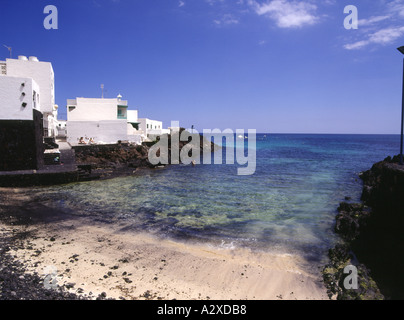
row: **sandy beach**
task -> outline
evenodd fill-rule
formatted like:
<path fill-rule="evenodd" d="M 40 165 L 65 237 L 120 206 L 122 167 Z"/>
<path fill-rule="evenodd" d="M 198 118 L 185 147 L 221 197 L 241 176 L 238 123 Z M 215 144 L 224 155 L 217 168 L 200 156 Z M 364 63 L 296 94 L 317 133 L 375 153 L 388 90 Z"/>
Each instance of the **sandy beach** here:
<path fill-rule="evenodd" d="M 1 200 L 0 211 L 0 234 L 3 239 L 13 235 L 14 241 L 7 253 L 24 265 L 27 274 L 36 274 L 44 279 L 44 285 L 62 287 L 70 292 L 87 298 L 94 299 L 99 296 L 115 299 L 198 299 L 227 300 L 231 299 L 266 300 L 284 299 L 289 300 L 329 300 L 320 275 L 307 272 L 303 267 L 305 261 L 296 255 L 261 252 L 252 252 L 246 249 L 222 248 L 201 244 L 178 242 L 132 231 L 126 224 L 106 224 L 87 217 L 74 216 L 47 207 L 40 203 L 34 202 L 24 193 L 24 189 L 2 189 L 0 191 Z"/>

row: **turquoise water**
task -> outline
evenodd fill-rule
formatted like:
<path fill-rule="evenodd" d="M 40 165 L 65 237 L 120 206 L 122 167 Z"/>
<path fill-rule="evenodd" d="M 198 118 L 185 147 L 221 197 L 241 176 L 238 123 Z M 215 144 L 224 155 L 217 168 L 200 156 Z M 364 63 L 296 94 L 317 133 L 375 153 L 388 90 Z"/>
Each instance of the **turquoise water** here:
<path fill-rule="evenodd" d="M 195 166 L 175 165 L 162 169 L 143 171 L 140 175 L 109 180 L 87 182 L 53 187 L 41 188 L 38 197 L 50 205 L 81 215 L 90 215 L 97 219 L 112 223 L 126 222 L 128 231 L 145 231 L 164 237 L 185 240 L 202 241 L 218 245 L 233 247 L 240 246 L 265 250 L 300 253 L 309 259 L 320 259 L 337 239 L 332 230 L 338 205 L 347 196 L 352 197 L 352 201 L 359 201 L 362 185 L 357 173 L 368 169 L 376 162 L 382 160 L 387 156 L 397 154 L 399 149 L 399 136 L 391 135 L 286 135 L 262 134 L 257 136 L 256 153 L 256 173 L 251 176 L 237 176 L 238 165 L 201 165 Z"/>

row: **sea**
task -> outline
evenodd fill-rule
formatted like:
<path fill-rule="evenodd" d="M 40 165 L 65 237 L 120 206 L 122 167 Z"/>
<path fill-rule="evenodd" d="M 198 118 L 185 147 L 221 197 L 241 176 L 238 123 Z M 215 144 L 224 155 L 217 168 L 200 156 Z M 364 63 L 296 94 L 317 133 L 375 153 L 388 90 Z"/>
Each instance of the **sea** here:
<path fill-rule="evenodd" d="M 175 241 L 194 242 L 231 250 L 239 247 L 253 250 L 297 254 L 310 261 L 323 261 L 329 249 L 339 241 L 333 230 L 338 206 L 341 201 L 360 202 L 362 183 L 358 174 L 371 168 L 374 163 L 399 153 L 400 135 L 392 135 L 271 134 L 256 135 L 256 145 L 252 151 L 256 156 L 256 169 L 253 175 L 237 175 L 239 163 L 226 164 L 224 159 L 222 164 L 171 165 L 155 170 L 139 170 L 134 175 L 106 180 L 102 180 L 47 187 L 34 188 L 37 199 L 43 203 L 76 215 L 91 217 L 98 221 L 125 225 L 125 232 L 145 232 L 151 235 Z M 244 144 L 247 152 L 248 136 Z M 226 146 L 225 139 L 221 145 Z"/>

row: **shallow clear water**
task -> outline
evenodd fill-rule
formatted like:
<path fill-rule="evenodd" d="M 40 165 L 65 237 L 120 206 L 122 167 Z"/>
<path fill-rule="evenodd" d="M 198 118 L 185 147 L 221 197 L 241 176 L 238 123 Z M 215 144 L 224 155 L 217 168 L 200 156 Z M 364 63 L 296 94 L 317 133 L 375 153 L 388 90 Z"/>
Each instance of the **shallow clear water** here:
<path fill-rule="evenodd" d="M 386 156 L 397 154 L 399 149 L 399 136 L 391 135 L 257 135 L 257 169 L 253 176 L 237 176 L 238 164 L 228 165 L 170 166 L 164 169 L 147 170 L 136 176 L 42 188 L 38 192 L 40 198 L 51 205 L 82 215 L 88 215 L 113 223 L 123 221 L 131 226 L 129 230 L 150 232 L 165 237 L 204 241 L 225 246 L 237 246 L 300 253 L 310 259 L 320 259 L 324 252 L 334 244 L 336 238 L 332 230 L 338 204 L 347 196 L 352 197 L 352 201 L 359 201 L 362 185 L 357 173 L 369 169 L 375 162 L 383 160 Z"/>

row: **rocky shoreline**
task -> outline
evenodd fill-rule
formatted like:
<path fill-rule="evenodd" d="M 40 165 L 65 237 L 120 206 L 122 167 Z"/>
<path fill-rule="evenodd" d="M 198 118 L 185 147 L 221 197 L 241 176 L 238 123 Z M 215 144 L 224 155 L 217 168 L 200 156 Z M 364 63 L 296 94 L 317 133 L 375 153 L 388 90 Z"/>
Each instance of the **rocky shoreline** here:
<path fill-rule="evenodd" d="M 57 270 L 48 269 L 48 276 L 34 270 L 47 268 L 43 258 L 53 246 L 62 240 L 58 234 L 59 224 L 68 223 L 71 229 L 74 221 L 78 224 L 92 223 L 61 211 L 56 211 L 37 202 L 30 197 L 20 196 L 25 193 L 23 189 L 0 189 L 0 300 L 117 300 L 117 298 L 111 297 L 104 291 L 92 292 L 84 291 L 80 283 L 69 281 L 71 269 L 80 263 L 81 255 L 75 253 L 69 254 L 62 264 L 66 268 Z M 158 298 L 147 290 L 135 299 L 148 300 Z M 67 253 L 74 244 L 74 239 L 67 239 L 61 243 Z M 121 271 L 122 282 L 127 283 L 133 282 L 127 277 L 131 275 Z M 108 270 L 114 270 L 118 269 L 117 265 L 98 263 Z M 112 271 L 108 271 L 102 280 L 112 277 Z M 98 239 L 99 242 L 111 242 L 107 239 Z M 53 230 L 53 235 L 49 235 L 49 230 Z M 61 283 L 60 278 L 68 279 Z M 124 260 L 119 261 L 123 263 L 129 262 Z M 123 296 L 119 300 L 126 300 Z M 42 243 L 39 247 L 37 242 Z"/>
<path fill-rule="evenodd" d="M 136 170 L 143 169 L 154 169 L 166 166 L 166 164 L 159 164 L 155 165 L 150 163 L 148 155 L 150 149 L 157 141 L 145 143 L 141 145 L 134 145 L 126 143 L 121 143 L 110 145 L 90 145 L 73 147 L 76 163 L 80 166 L 87 166 L 91 168 L 91 173 L 87 179 L 104 179 L 130 175 L 136 173 Z M 204 150 L 207 145 L 211 152 L 218 150 L 218 146 L 208 140 L 198 133 L 199 137 L 201 154 Z M 168 162 L 171 163 L 171 135 L 168 135 Z M 187 141 L 179 141 L 179 153 L 184 146 L 188 144 L 191 140 Z M 180 134 L 186 129 L 181 127 Z"/>
<path fill-rule="evenodd" d="M 72 285 L 68 283 L 50 290 L 45 287 L 43 276 L 36 273 L 30 274 L 25 265 L 20 262 L 10 253 L 19 250 L 29 248 L 29 238 L 36 236 L 25 230 L 34 222 L 31 214 L 24 215 L 18 203 L 11 203 L 6 191 L 0 193 L 0 223 L 11 228 L 0 227 L 0 300 L 86 300 L 93 299 L 102 300 L 109 299 L 104 292 L 94 296 L 87 296 L 70 292 Z M 146 170 L 164 166 L 151 165 L 148 159 L 148 152 L 152 143 L 140 145 L 134 145 L 126 143 L 119 143 L 111 145 L 93 145 L 73 147 L 75 158 L 75 162 L 79 169 L 78 175 L 72 178 L 55 180 L 55 184 L 78 181 L 106 179 L 136 174 L 138 170 Z M 37 178 L 29 179 L 25 173 L 20 176 L 16 175 L 11 177 L 11 184 L 14 188 L 20 184 L 24 187 L 30 186 L 30 180 L 34 184 L 42 185 Z M 153 296 L 146 292 L 139 298 L 147 299 Z M 59 173 L 53 174 L 48 172 L 49 180 L 54 176 L 60 177 Z M 40 250 L 33 250 L 33 255 L 41 254 Z M 180 150 L 187 143 L 180 141 Z M 206 142 L 202 138 L 201 149 Z M 215 146 L 212 142 L 211 148 L 212 152 Z M 84 177 L 81 172 L 85 171 Z"/>
<path fill-rule="evenodd" d="M 26 247 L 31 250 L 33 255 L 39 255 L 41 252 L 30 247 L 29 239 L 35 236 L 26 230 L 28 226 L 32 225 L 33 221 L 31 216 L 18 214 L 17 210 L 7 210 L 15 204 L 8 203 L 7 192 L 0 192 L 0 198 L 1 202 L 0 209 L 0 294 L 0 300 L 85 300 L 88 298 L 69 292 L 66 287 L 60 286 L 53 289 L 47 289 L 44 283 L 44 278 L 36 273 L 31 274 L 27 272 L 27 267 L 14 257 L 11 253 Z"/>
<path fill-rule="evenodd" d="M 329 296 L 342 300 L 367 300 L 404 299 L 402 288 L 404 284 L 404 278 L 401 273 L 404 267 L 404 254 L 402 248 L 404 244 L 404 239 L 402 228 L 404 221 L 404 168 L 398 164 L 399 157 L 395 156 L 394 158 L 389 157 L 384 160 L 373 165 L 371 169 L 360 174 L 363 184 L 361 203 L 352 203 L 344 202 L 340 204 L 335 223 L 335 231 L 341 238 L 341 242 L 329 251 L 330 262 L 325 267 L 323 271 L 324 280 L 327 287 Z M 344 280 L 348 275 L 344 273 L 344 269 L 348 264 L 357 267 L 358 277 L 358 289 L 345 289 Z"/>
<path fill-rule="evenodd" d="M 69 152 L 69 163 L 65 163 L 62 155 L 61 162 L 53 165 L 48 165 L 37 170 L 30 170 L 7 172 L 0 172 L 0 187 L 24 187 L 52 185 L 101 179 L 107 179 L 124 176 L 128 176 L 136 174 L 138 170 L 164 168 L 167 164 L 154 164 L 150 163 L 148 155 L 150 149 L 158 140 L 150 142 L 145 142 L 141 145 L 136 145 L 125 142 L 119 142 L 115 144 L 99 145 L 86 145 L 74 146 Z M 194 143 L 193 136 L 197 136 L 194 141 L 199 141 L 201 154 L 206 150 L 213 152 L 221 148 L 199 134 L 189 134 L 189 136 L 188 141 L 178 141 L 178 152 L 181 152 L 183 147 L 190 143 Z M 172 137 L 168 134 L 168 148 L 167 153 L 168 163 L 171 163 L 171 149 Z M 185 129 L 181 128 L 179 132 L 182 134 Z"/>
<path fill-rule="evenodd" d="M 404 168 L 398 165 L 398 156 L 374 164 L 372 168 L 360 175 L 363 183 L 362 203 L 342 202 L 339 207 L 335 222 L 335 231 L 341 238 L 341 242 L 329 251 L 329 262 L 323 270 L 323 278 L 329 298 L 343 300 L 369 300 L 400 299 L 404 298 L 401 288 L 404 284 L 400 271 L 404 269 L 404 255 L 402 249 L 404 237 L 401 231 L 404 220 L 403 214 L 404 190 Z M 28 227 L 35 223 L 33 216 L 28 209 L 22 208 L 18 201 L 14 203 L 7 198 L 7 192 L 0 192 L 0 234 L 0 300 L 69 300 L 110 299 L 103 291 L 92 296 L 80 294 L 80 287 L 73 294 L 71 288 L 76 284 L 66 283 L 54 289 L 47 289 L 44 285 L 44 278 L 40 274 L 27 272 L 26 266 L 15 258 L 13 253 L 19 250 L 32 250 L 33 256 L 42 254 L 40 249 L 30 248 L 30 239 L 35 238 Z M 77 155 L 77 163 L 89 163 L 96 172 L 106 173 L 100 178 L 110 178 L 116 175 L 124 175 L 147 166 L 147 147 L 135 148 L 124 145 L 113 146 L 117 152 L 106 151 L 104 157 L 98 149 L 96 156 L 92 155 L 94 148 L 83 148 Z M 357 267 L 359 289 L 344 289 L 344 280 L 347 276 L 343 270 L 348 264 Z M 153 298 L 146 290 L 143 299 Z M 135 162 L 127 161 L 136 158 Z M 48 239 L 52 243 L 52 238 Z"/>
<path fill-rule="evenodd" d="M 44 285 L 44 279 L 37 274 L 27 274 L 25 266 L 13 258 L 8 252 L 12 249 L 17 249 L 16 241 L 18 241 L 18 237 L 24 235 L 15 235 L 8 237 L 4 237 L 4 234 L 0 241 L 0 300 L 86 300 L 86 298 L 67 291 L 62 287 L 58 287 L 54 289 L 46 289 Z"/>

